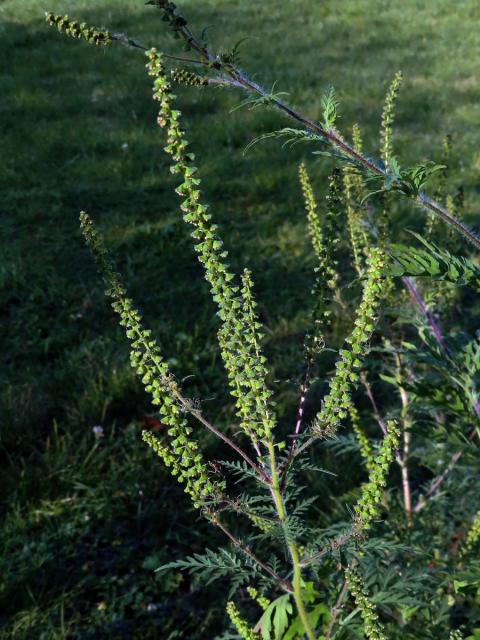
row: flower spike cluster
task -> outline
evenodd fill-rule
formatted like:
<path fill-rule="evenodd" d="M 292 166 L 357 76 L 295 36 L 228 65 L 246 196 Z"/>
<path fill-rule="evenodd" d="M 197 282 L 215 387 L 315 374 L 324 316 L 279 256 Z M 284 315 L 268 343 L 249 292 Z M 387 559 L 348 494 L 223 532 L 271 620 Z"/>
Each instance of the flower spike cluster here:
<path fill-rule="evenodd" d="M 329 305 L 334 297 L 338 278 L 334 253 L 334 248 L 336 241 L 333 226 L 334 213 L 330 208 L 325 217 L 323 232 L 318 211 L 318 207 L 308 173 L 303 162 L 299 168 L 299 179 L 302 190 L 307 215 L 308 229 L 316 261 L 315 272 L 316 276 L 312 294 L 313 300 L 312 317 L 315 328 L 306 336 L 305 349 L 308 362 L 324 347 L 324 333 L 331 323 L 331 312 Z M 335 180 L 331 178 L 330 190 L 332 195 L 334 191 Z"/>
<path fill-rule="evenodd" d="M 349 407 L 349 412 L 351 424 L 360 448 L 360 452 L 366 467 L 369 472 L 373 470 L 375 462 L 370 443 L 368 438 L 360 425 L 360 419 L 359 414 L 354 404 Z"/>
<path fill-rule="evenodd" d="M 369 475 L 369 481 L 362 487 L 362 494 L 354 509 L 355 513 L 355 530 L 360 531 L 369 529 L 373 519 L 379 515 L 379 508 L 382 496 L 382 491 L 385 486 L 390 465 L 393 460 L 400 441 L 400 431 L 395 422 L 389 421 L 387 425 L 387 432 L 382 443 L 378 454 L 373 462 Z"/>
<path fill-rule="evenodd" d="M 395 106 L 398 94 L 403 78 L 402 72 L 398 71 L 395 75 L 388 89 L 383 109 L 380 134 L 381 140 L 381 157 L 388 170 L 393 154 L 392 143 L 392 137 L 393 131 L 392 127 L 395 115 Z"/>
<path fill-rule="evenodd" d="M 217 313 L 222 323 L 219 332 L 219 341 L 233 396 L 236 400 L 237 413 L 241 421 L 241 426 L 254 443 L 270 436 L 275 420 L 270 404 L 271 393 L 267 387 L 265 380 L 267 373 L 265 362 L 260 350 L 260 325 L 254 313 L 250 275 L 244 277 L 242 290 L 233 283 L 234 277 L 225 259 L 227 255 L 217 231 L 217 226 L 211 222 L 211 216 L 207 206 L 201 202 L 200 181 L 197 175 L 197 168 L 193 165 L 194 155 L 187 151 L 188 143 L 180 124 L 180 111 L 174 109 L 175 96 L 167 76 L 162 56 L 154 48 L 147 52 L 148 61 L 147 68 L 150 76 L 154 77 L 154 99 L 160 102 L 158 124 L 167 130 L 167 144 L 164 148 L 173 160 L 171 173 L 182 176 L 182 182 L 176 191 L 183 199 L 181 204 L 184 220 L 194 227 L 192 234 L 199 261 L 203 264 L 206 279 L 210 285 L 213 299 L 218 309 Z"/>
<path fill-rule="evenodd" d="M 208 78 L 184 69 L 172 69 L 171 72 L 171 78 L 173 82 L 184 85 L 189 86 L 203 86 L 208 85 Z"/>
<path fill-rule="evenodd" d="M 358 574 L 351 569 L 347 569 L 345 575 L 348 586 L 354 598 L 363 620 L 365 634 L 368 640 L 386 640 L 383 625 L 380 623 L 379 618 L 374 606 L 370 600 L 362 580 Z"/>
<path fill-rule="evenodd" d="M 271 603 L 269 599 L 262 595 L 258 593 L 257 589 L 251 586 L 247 586 L 247 591 L 249 595 L 261 608 L 264 612 L 268 608 Z"/>
<path fill-rule="evenodd" d="M 328 437 L 334 434 L 340 422 L 347 416 L 351 401 L 350 392 L 358 380 L 358 370 L 362 364 L 362 360 L 369 351 L 369 344 L 376 322 L 382 296 L 382 271 L 385 265 L 385 254 L 380 248 L 372 248 L 367 259 L 367 269 L 362 298 L 354 323 L 354 329 L 346 341 L 350 348 L 340 349 L 340 357 L 335 366 L 336 370 L 329 386 L 329 391 L 323 402 L 323 406 L 317 415 L 311 428 L 313 435 L 320 437 Z"/>
<path fill-rule="evenodd" d="M 304 198 L 308 224 L 308 228 L 317 262 L 316 272 L 320 273 L 327 288 L 334 292 L 338 280 L 337 263 L 334 256 L 335 245 L 339 243 L 334 228 L 334 221 L 340 201 L 339 196 L 339 175 L 336 171 L 330 176 L 329 188 L 327 199 L 329 206 L 324 219 L 323 232 L 318 212 L 318 207 L 308 173 L 304 164 L 299 166 L 299 178 Z"/>
<path fill-rule="evenodd" d="M 47 23 L 52 26 L 56 26 L 60 32 L 77 39 L 82 39 L 91 44 L 98 46 L 111 44 L 112 40 L 111 33 L 106 30 L 102 30 L 95 27 L 89 26 L 85 23 L 81 23 L 69 20 L 68 15 L 63 16 L 57 15 L 48 11 L 45 15 Z"/>
<path fill-rule="evenodd" d="M 314 252 L 319 264 L 325 260 L 326 250 L 324 246 L 320 221 L 318 214 L 318 205 L 314 195 L 311 183 L 305 164 L 301 163 L 299 167 L 299 179 L 304 198 L 308 224 L 308 228 Z"/>
<path fill-rule="evenodd" d="M 261 640 L 261 636 L 252 630 L 249 625 L 241 615 L 236 606 L 232 601 L 227 602 L 226 610 L 228 615 L 232 623 L 241 637 L 245 640 Z"/>
<path fill-rule="evenodd" d="M 368 250 L 370 243 L 362 216 L 362 208 L 356 204 L 362 201 L 366 193 L 366 187 L 362 176 L 357 166 L 347 163 L 343 170 L 343 186 L 348 228 L 355 269 L 360 276 L 364 273 L 364 259 L 368 254 Z M 354 124 L 352 130 L 352 135 L 353 147 L 356 152 L 362 153 L 362 143 L 361 132 L 358 124 Z"/>
<path fill-rule="evenodd" d="M 114 311 L 120 316 L 120 323 L 125 329 L 127 337 L 131 342 L 131 364 L 147 390 L 153 397 L 153 404 L 158 405 L 161 421 L 168 429 L 168 441 L 162 443 L 150 432 L 143 431 L 143 439 L 162 459 L 173 475 L 181 482 L 185 484 L 185 490 L 193 499 L 195 506 L 199 507 L 205 501 L 219 495 L 224 488 L 221 482 L 214 483 L 210 478 L 197 443 L 192 438 L 192 428 L 188 426 L 184 413 L 181 392 L 165 361 L 162 357 L 156 341 L 151 338 L 151 332 L 143 327 L 141 316 L 134 306 L 118 276 L 109 257 L 102 238 L 96 231 L 90 217 L 83 211 L 80 215 L 81 229 L 87 244 L 97 261 L 106 286 L 106 295 L 111 298 Z"/>

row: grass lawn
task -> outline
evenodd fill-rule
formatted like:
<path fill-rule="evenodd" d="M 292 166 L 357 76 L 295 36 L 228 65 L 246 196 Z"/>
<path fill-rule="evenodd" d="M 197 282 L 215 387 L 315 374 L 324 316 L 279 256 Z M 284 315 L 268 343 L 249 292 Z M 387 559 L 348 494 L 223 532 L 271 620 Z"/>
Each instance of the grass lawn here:
<path fill-rule="evenodd" d="M 78 212 L 85 208 L 102 229 L 135 300 L 158 337 L 178 378 L 194 375 L 185 385 L 192 397 L 200 398 L 211 419 L 228 429 L 232 416 L 216 341 L 215 312 L 178 208 L 147 75 L 142 54 L 115 46 L 101 51 L 62 36 L 45 24 L 42 13 L 47 9 L 118 31 L 172 53 L 179 50 L 155 10 L 139 0 L 60 1 L 4 0 L 0 1 L 0 324 L 1 328 L 0 403 L 0 497 L 2 565 L 0 572 L 0 639 L 115 638 L 212 638 L 222 631 L 223 594 L 187 583 L 177 572 L 159 579 L 152 570 L 171 558 L 202 550 L 206 534 L 213 549 L 217 538 L 191 509 L 181 490 L 146 449 L 139 436 L 145 418 L 155 414 L 128 363 L 128 346 L 103 295 L 102 284 L 78 231 Z M 377 134 L 385 89 L 398 68 L 405 74 L 397 118 L 396 149 L 404 164 L 441 156 L 442 137 L 451 132 L 459 167 L 457 182 L 465 187 L 467 219 L 478 227 L 480 152 L 480 41 L 478 0 L 321 0 L 257 1 L 186 0 L 180 5 L 198 33 L 207 25 L 211 46 L 219 51 L 248 36 L 241 48 L 242 66 L 261 83 L 289 93 L 286 99 L 311 117 L 319 117 L 322 91 L 334 83 L 341 103 L 340 128 L 347 133 L 355 121 L 361 125 L 369 154 L 377 156 Z M 261 312 L 268 325 L 267 350 L 273 365 L 281 417 L 291 419 L 306 312 L 305 295 L 310 290 L 312 264 L 297 178 L 298 161 L 307 159 L 320 193 L 332 165 L 302 147 L 283 150 L 278 142 L 263 142 L 244 155 L 242 150 L 255 136 L 289 124 L 273 111 L 239 109 L 229 113 L 244 97 L 221 89 L 177 90 L 206 193 L 237 271 L 246 264 L 253 270 Z M 396 222 L 398 236 L 421 215 L 408 208 Z M 101 425 L 105 435 L 98 439 L 91 429 Z M 214 458 L 215 443 L 206 441 Z"/>

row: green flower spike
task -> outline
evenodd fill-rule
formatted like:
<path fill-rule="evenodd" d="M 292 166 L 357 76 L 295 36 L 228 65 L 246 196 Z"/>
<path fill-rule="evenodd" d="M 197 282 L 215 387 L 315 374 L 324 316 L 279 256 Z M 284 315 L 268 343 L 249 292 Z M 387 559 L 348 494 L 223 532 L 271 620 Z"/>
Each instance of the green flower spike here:
<path fill-rule="evenodd" d="M 227 613 L 232 623 L 238 632 L 241 637 L 245 640 L 261 640 L 261 636 L 253 631 L 245 620 L 240 614 L 235 604 L 231 601 L 228 601 L 226 609 Z"/>
<path fill-rule="evenodd" d="M 45 15 L 47 23 L 52 26 L 56 26 L 60 32 L 77 39 L 83 39 L 87 42 L 98 46 L 111 44 L 112 37 L 110 32 L 86 25 L 87 24 L 69 20 L 67 15 L 63 16 L 57 15 L 48 11 Z"/>
<path fill-rule="evenodd" d="M 80 215 L 81 229 L 86 242 L 96 259 L 105 283 L 107 296 L 111 298 L 114 311 L 120 316 L 120 325 L 124 327 L 128 338 L 131 342 L 131 364 L 147 390 L 153 397 L 152 403 L 158 406 L 161 421 L 166 427 L 168 436 L 163 443 L 149 432 L 144 431 L 142 435 L 144 440 L 171 470 L 172 475 L 185 485 L 185 490 L 193 499 L 195 506 L 200 507 L 202 503 L 220 495 L 224 489 L 223 483 L 219 482 L 214 483 L 209 476 L 207 466 L 203 460 L 197 444 L 192 438 L 192 428 L 188 426 L 185 416 L 185 403 L 177 384 L 161 354 L 156 341 L 151 338 L 151 332 L 143 327 L 141 316 L 134 306 L 118 276 L 109 257 L 102 237 L 97 233 L 89 216 L 83 211 Z"/>
<path fill-rule="evenodd" d="M 173 69 L 171 72 L 171 78 L 173 82 L 184 85 L 189 86 L 203 86 L 208 85 L 208 78 L 199 75 L 184 69 Z"/>
<path fill-rule="evenodd" d="M 350 395 L 352 389 L 358 381 L 358 370 L 369 351 L 369 343 L 373 333 L 382 297 L 382 270 L 385 265 L 385 256 L 382 250 L 374 247 L 370 251 L 367 261 L 367 269 L 362 298 L 354 324 L 354 329 L 346 341 L 350 348 L 340 349 L 340 359 L 335 363 L 336 371 L 330 382 L 329 391 L 323 402 L 323 406 L 317 415 L 311 428 L 313 435 L 320 437 L 329 437 L 334 434 L 339 424 L 347 415 L 352 402 Z"/>
<path fill-rule="evenodd" d="M 364 461 L 366 467 L 369 472 L 373 470 L 375 461 L 370 443 L 368 438 L 360 425 L 360 419 L 356 406 L 352 404 L 349 408 L 350 421 L 358 443 L 360 448 L 360 452 Z"/>
<path fill-rule="evenodd" d="M 365 634 L 368 640 L 386 640 L 383 625 L 380 623 L 379 618 L 374 606 L 370 600 L 362 580 L 358 574 L 351 569 L 347 569 L 345 575 L 348 586 L 362 617 Z"/>
<path fill-rule="evenodd" d="M 268 598 L 259 594 L 257 590 L 252 586 L 247 587 L 247 591 L 250 597 L 255 600 L 264 611 L 270 606 L 271 602 Z"/>
<path fill-rule="evenodd" d="M 362 209 L 353 203 L 360 201 L 362 197 L 362 185 L 358 170 L 354 165 L 346 165 L 343 171 L 343 185 L 349 235 L 355 269 L 360 276 L 364 273 L 364 258 L 368 253 L 369 240 L 366 233 L 362 217 Z"/>
<path fill-rule="evenodd" d="M 400 431 L 394 421 L 387 422 L 387 432 L 382 443 L 378 454 L 373 462 L 369 475 L 369 481 L 362 488 L 362 494 L 354 509 L 355 513 L 355 530 L 360 531 L 369 529 L 373 519 L 379 516 L 383 488 L 385 487 L 390 465 L 393 460 L 400 441 Z"/>
<path fill-rule="evenodd" d="M 154 48 L 147 52 L 148 61 L 147 68 L 149 73 L 154 79 L 154 99 L 160 103 L 158 124 L 167 130 L 167 144 L 164 149 L 172 157 L 171 173 L 182 176 L 182 182 L 176 191 L 183 199 L 181 207 L 185 221 L 194 227 L 192 234 L 199 260 L 204 267 L 206 280 L 210 285 L 213 299 L 217 306 L 221 325 L 219 336 L 222 357 L 226 368 L 232 394 L 236 402 L 237 415 L 240 419 L 242 428 L 256 446 L 258 440 L 269 438 L 276 421 L 271 406 L 271 393 L 267 387 L 265 379 L 267 374 L 264 357 L 260 351 L 261 327 L 255 314 L 251 288 L 250 274 L 244 274 L 241 291 L 234 283 L 234 276 L 225 260 L 227 253 L 217 232 L 217 226 L 212 223 L 208 207 L 201 202 L 200 184 L 192 153 L 187 152 L 188 142 L 180 125 L 181 112 L 174 109 L 175 96 L 167 76 L 162 56 Z"/>
<path fill-rule="evenodd" d="M 308 362 L 312 360 L 324 347 L 324 333 L 331 324 L 331 315 L 330 304 L 335 296 L 337 283 L 339 278 L 337 273 L 334 252 L 336 241 L 333 222 L 334 213 L 330 207 L 325 217 L 323 232 L 318 211 L 318 207 L 308 173 L 303 162 L 299 168 L 299 178 L 303 194 L 307 217 L 308 229 L 316 261 L 315 272 L 315 281 L 312 292 L 312 297 L 314 302 L 312 310 L 313 329 L 305 338 L 305 350 Z M 331 190 L 336 181 L 332 180 L 331 185 Z"/>
<path fill-rule="evenodd" d="M 387 92 L 382 115 L 380 135 L 381 139 L 381 157 L 388 170 L 393 154 L 392 140 L 393 130 L 392 126 L 394 122 L 396 101 L 403 78 L 402 72 L 398 71 L 395 75 Z"/>

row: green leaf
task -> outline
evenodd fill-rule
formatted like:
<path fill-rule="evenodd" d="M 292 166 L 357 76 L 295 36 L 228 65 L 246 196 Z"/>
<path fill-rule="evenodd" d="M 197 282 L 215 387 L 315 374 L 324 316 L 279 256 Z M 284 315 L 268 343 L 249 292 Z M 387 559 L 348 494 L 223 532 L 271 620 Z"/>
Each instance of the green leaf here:
<path fill-rule="evenodd" d="M 285 594 L 273 601 L 266 610 L 261 619 L 261 631 L 263 640 L 271 640 L 273 631 L 273 636 L 274 640 L 281 640 L 285 631 L 288 626 L 288 615 L 294 611 L 291 603 L 289 594 Z"/>
<path fill-rule="evenodd" d="M 319 622 L 320 618 L 324 618 L 324 622 L 328 622 L 330 617 L 330 612 L 328 607 L 324 603 L 319 603 L 309 612 L 307 614 L 311 627 L 315 629 Z M 304 626 L 300 616 L 297 616 L 292 622 L 286 633 L 283 637 L 283 640 L 298 640 L 298 638 L 302 638 L 305 632 Z M 323 640 L 324 636 L 317 636 L 317 640 Z"/>
<path fill-rule="evenodd" d="M 480 286 L 480 268 L 471 260 L 461 256 L 455 256 L 433 244 L 428 242 L 421 235 L 411 232 L 424 246 L 424 249 L 397 244 L 391 246 L 390 254 L 394 262 L 385 266 L 384 274 L 392 276 L 412 276 L 423 277 L 428 276 L 435 280 L 443 280 L 458 285 L 469 285 L 475 287 Z"/>
<path fill-rule="evenodd" d="M 332 128 L 335 124 L 337 117 L 337 112 L 339 104 L 336 95 L 334 87 L 329 87 L 323 96 L 321 101 L 323 112 L 323 124 L 326 130 Z"/>

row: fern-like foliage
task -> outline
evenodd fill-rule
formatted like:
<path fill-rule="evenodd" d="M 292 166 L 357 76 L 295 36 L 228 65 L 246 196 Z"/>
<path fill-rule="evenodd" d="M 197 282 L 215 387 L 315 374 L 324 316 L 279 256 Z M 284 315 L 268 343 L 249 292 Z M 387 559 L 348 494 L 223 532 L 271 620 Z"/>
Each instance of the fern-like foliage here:
<path fill-rule="evenodd" d="M 417 234 L 413 234 L 423 245 L 426 249 L 421 249 L 404 245 L 392 244 L 390 251 L 393 262 L 386 267 L 388 274 L 394 276 L 406 276 L 429 277 L 435 280 L 446 281 L 456 285 L 468 285 L 477 289 L 480 285 L 480 268 L 470 259 L 453 255 L 447 251 L 428 241 Z"/>
<path fill-rule="evenodd" d="M 161 574 L 173 569 L 179 569 L 193 575 L 203 583 L 207 585 L 216 580 L 227 577 L 231 585 L 230 592 L 232 594 L 241 586 L 249 582 L 256 574 L 254 567 L 248 564 L 229 551 L 221 549 L 217 552 L 207 549 L 204 554 L 194 554 L 185 558 L 165 564 L 155 570 Z"/>
<path fill-rule="evenodd" d="M 338 115 L 338 110 L 339 104 L 334 87 L 329 87 L 322 97 L 321 101 L 323 121 L 323 125 L 326 130 L 333 128 L 336 122 Z"/>

